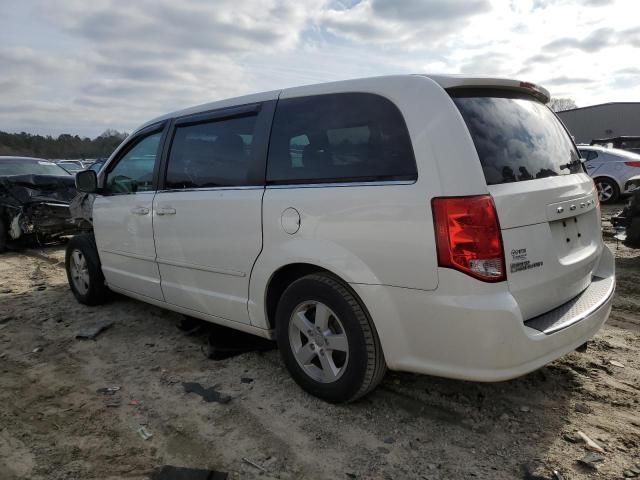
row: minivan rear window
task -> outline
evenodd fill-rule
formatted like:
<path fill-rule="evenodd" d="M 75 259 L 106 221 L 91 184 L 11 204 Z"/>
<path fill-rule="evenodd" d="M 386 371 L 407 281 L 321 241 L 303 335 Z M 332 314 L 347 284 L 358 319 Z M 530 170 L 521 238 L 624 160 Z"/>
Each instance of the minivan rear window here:
<path fill-rule="evenodd" d="M 548 107 L 528 95 L 506 92 L 457 90 L 450 93 L 466 124 L 473 140 L 482 166 L 487 184 L 492 185 L 512 182 L 533 180 L 542 178 L 583 172 L 578 153 L 565 128 Z"/>
<path fill-rule="evenodd" d="M 365 182 L 386 180 L 415 180 L 417 176 L 416 164 L 409 134 L 403 117 L 396 105 L 384 97 L 368 93 L 355 92 L 321 95 L 279 100 L 272 128 L 268 157 L 267 180 L 269 184 L 328 183 L 341 182 Z"/>

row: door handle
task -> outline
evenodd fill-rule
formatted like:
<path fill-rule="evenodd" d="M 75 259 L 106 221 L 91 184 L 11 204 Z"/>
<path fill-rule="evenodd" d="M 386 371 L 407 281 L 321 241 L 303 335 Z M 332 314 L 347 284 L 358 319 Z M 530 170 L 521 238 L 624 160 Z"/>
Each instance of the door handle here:
<path fill-rule="evenodd" d="M 156 213 L 158 216 L 171 215 L 175 215 L 176 213 L 176 209 L 171 207 L 164 207 L 156 209 Z"/>
<path fill-rule="evenodd" d="M 146 215 L 150 212 L 149 208 L 143 207 L 134 207 L 129 211 L 133 214 L 138 215 Z"/>

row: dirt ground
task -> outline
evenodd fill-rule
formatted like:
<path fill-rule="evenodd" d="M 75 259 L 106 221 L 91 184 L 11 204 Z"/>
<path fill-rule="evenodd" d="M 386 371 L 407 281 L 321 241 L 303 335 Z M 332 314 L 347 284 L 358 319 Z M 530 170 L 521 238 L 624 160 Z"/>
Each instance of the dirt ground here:
<path fill-rule="evenodd" d="M 78 305 L 67 287 L 62 263 L 63 247 L 14 251 L 0 255 L 0 479 L 147 479 L 156 467 L 167 465 L 208 468 L 229 473 L 229 478 L 334 479 L 418 479 L 623 478 L 623 472 L 640 463 L 640 250 L 631 250 L 608 241 L 617 258 L 618 284 L 612 316 L 585 353 L 573 353 L 528 376 L 504 383 L 484 384 L 391 372 L 375 392 L 353 405 L 329 405 L 303 392 L 289 377 L 276 351 L 246 354 L 222 361 L 209 361 L 201 351 L 207 340 L 203 334 L 189 336 L 175 327 L 181 316 L 120 296 L 101 308 Z M 576 462 L 587 453 L 584 444 L 569 441 L 579 429 L 607 450 L 597 472 Z M 207 402 L 194 393 L 186 393 L 182 382 L 198 382 L 231 398 L 228 403 Z M 100 319 L 112 319 L 116 324 L 93 341 L 74 338 L 86 323 Z M 154 436 L 144 441 L 137 431 L 142 425 Z M 121 387 L 112 395 L 96 392 L 102 387 Z"/>

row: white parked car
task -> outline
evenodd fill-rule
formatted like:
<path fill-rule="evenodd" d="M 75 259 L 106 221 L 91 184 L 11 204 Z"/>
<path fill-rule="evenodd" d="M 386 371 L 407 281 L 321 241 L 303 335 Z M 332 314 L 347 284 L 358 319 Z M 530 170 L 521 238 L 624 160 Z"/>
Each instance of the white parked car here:
<path fill-rule="evenodd" d="M 577 145 L 587 171 L 594 180 L 599 194 L 599 198 L 602 203 L 614 203 L 623 195 L 630 193 L 634 186 L 634 182 L 628 182 L 640 173 L 640 155 L 626 150 L 586 145 Z"/>
<path fill-rule="evenodd" d="M 550 99 L 546 90 L 520 81 L 486 78 L 410 75 L 346 81 L 287 89 L 221 101 L 165 115 L 142 126 L 121 145 L 99 172 L 85 171 L 77 175 L 78 190 L 97 194 L 93 208 L 93 235 L 76 236 L 68 245 L 66 262 L 70 286 L 80 303 L 100 304 L 109 289 L 152 304 L 277 341 L 285 363 L 294 379 L 307 391 L 329 401 L 353 401 L 377 386 L 387 368 L 478 381 L 499 381 L 523 375 L 581 346 L 599 330 L 609 315 L 614 287 L 614 260 L 601 238 L 599 205 L 593 181 L 582 169 L 577 149 L 557 117 L 543 104 Z"/>

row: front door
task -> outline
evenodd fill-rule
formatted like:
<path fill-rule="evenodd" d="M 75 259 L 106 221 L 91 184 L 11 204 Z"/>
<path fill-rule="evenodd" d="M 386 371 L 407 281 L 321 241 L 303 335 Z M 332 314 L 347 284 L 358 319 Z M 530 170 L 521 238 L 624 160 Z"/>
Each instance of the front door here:
<path fill-rule="evenodd" d="M 163 300 L 160 284 L 153 233 L 152 214 L 156 172 L 163 138 L 163 131 L 161 127 L 134 137 L 106 168 L 101 194 L 96 197 L 93 207 L 93 223 L 97 245 L 106 282 L 110 286 L 157 300 Z"/>
<path fill-rule="evenodd" d="M 264 123 L 270 121 L 270 104 L 182 118 L 176 120 L 167 161 L 164 186 L 154 199 L 154 233 L 163 294 L 167 303 L 233 321 L 249 323 L 247 306 L 249 277 L 254 263 L 262 248 L 261 206 L 264 189 L 264 172 L 268 129 Z"/>

